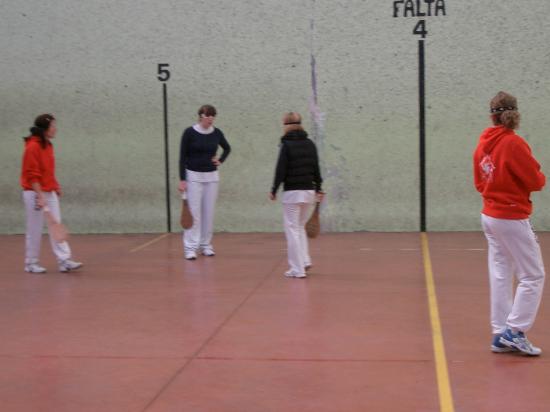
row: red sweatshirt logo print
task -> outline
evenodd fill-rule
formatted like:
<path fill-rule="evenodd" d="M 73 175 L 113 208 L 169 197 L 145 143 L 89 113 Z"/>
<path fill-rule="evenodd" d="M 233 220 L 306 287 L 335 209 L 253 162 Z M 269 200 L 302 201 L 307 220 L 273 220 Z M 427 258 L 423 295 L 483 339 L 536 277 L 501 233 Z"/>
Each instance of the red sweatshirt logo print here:
<path fill-rule="evenodd" d="M 493 180 L 493 173 L 495 169 L 494 163 L 493 163 L 490 155 L 486 154 L 482 159 L 480 163 L 480 167 L 482 172 L 482 179 L 488 182 L 492 182 Z"/>
<path fill-rule="evenodd" d="M 489 127 L 481 135 L 473 157 L 474 175 L 475 188 L 481 193 L 483 200 L 483 206 L 482 213 L 495 218 L 506 219 L 527 219 L 532 211 L 532 204 L 530 200 L 530 192 L 539 191 L 544 187 L 546 178 L 540 169 L 540 165 L 532 155 L 530 148 L 523 138 L 517 135 L 514 131 L 503 126 Z"/>

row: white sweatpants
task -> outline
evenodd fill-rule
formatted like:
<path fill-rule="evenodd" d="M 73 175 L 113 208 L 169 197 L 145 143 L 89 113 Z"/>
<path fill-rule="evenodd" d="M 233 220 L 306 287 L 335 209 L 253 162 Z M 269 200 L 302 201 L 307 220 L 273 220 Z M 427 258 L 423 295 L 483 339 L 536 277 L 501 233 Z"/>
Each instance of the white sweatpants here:
<path fill-rule="evenodd" d="M 488 242 L 488 255 L 491 302 L 491 326 L 494 334 L 501 333 L 508 327 L 521 331 L 526 332 L 533 326 L 542 296 L 545 274 L 540 247 L 528 219 L 516 220 L 498 219 L 482 214 L 482 226 Z M 514 298 L 513 283 L 514 276 L 519 280 Z"/>
<path fill-rule="evenodd" d="M 301 274 L 305 273 L 305 266 L 311 265 L 311 260 L 308 248 L 308 243 L 305 226 L 311 214 L 312 205 L 309 203 L 283 203 L 284 215 L 284 226 L 287 243 L 287 248 L 289 268 L 292 274 Z"/>
<path fill-rule="evenodd" d="M 36 192 L 26 189 L 23 193 L 23 197 L 26 213 L 26 235 L 25 237 L 26 243 L 25 264 L 39 263 L 41 245 L 41 241 L 44 223 L 44 213 L 42 209 L 36 210 Z M 50 243 L 53 252 L 59 262 L 69 259 L 71 256 L 71 251 L 68 242 L 57 243 L 50 234 Z M 46 201 L 50 211 L 57 221 L 61 222 L 60 208 L 57 194 L 54 192 L 43 192 Z"/>
<path fill-rule="evenodd" d="M 199 182 L 187 181 L 187 199 L 190 211 L 193 217 L 193 225 L 189 230 L 184 230 L 183 237 L 184 247 L 185 251 L 196 251 L 200 248 L 212 248 L 211 244 L 213 233 L 214 215 L 219 183 L 218 181 L 210 182 Z"/>

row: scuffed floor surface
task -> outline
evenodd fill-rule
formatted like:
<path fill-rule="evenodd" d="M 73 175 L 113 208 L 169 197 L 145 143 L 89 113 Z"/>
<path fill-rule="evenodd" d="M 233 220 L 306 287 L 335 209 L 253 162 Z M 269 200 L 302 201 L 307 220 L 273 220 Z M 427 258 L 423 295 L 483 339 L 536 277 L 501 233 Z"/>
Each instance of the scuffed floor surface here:
<path fill-rule="evenodd" d="M 73 236 L 70 242 L 76 258 L 86 263 L 82 271 L 66 274 L 58 273 L 46 238 L 43 243 L 43 265 L 49 269 L 45 276 L 23 273 L 23 236 L 0 236 L 0 410 L 8 412 L 149 412 L 182 411 L 265 412 L 440 411 L 420 234 L 416 233 L 352 233 L 348 234 L 324 234 L 310 243 L 314 267 L 307 279 L 285 279 L 286 268 L 286 244 L 282 234 L 216 234 L 214 241 L 217 257 L 188 261 L 183 260 L 180 235 L 97 235 Z M 545 351 L 539 359 L 489 352 L 490 341 L 486 243 L 481 233 L 429 233 L 429 243 L 455 411 L 524 412 L 549 410 L 550 303 L 547 287 L 536 325 L 528 337 Z M 539 234 L 546 262 L 550 262 L 550 233 Z"/>

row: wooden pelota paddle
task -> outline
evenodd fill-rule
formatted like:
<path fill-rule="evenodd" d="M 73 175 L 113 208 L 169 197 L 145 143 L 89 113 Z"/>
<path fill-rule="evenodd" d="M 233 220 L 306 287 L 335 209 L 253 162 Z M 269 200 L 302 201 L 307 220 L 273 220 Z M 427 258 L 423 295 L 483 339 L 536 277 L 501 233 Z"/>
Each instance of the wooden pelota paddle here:
<path fill-rule="evenodd" d="M 180 221 L 182 228 L 186 229 L 190 229 L 193 225 L 193 217 L 190 211 L 187 200 L 186 193 L 187 192 L 183 192 L 181 198 L 182 196 L 182 205 Z"/>
<path fill-rule="evenodd" d="M 60 243 L 66 242 L 69 236 L 69 233 L 65 225 L 57 221 L 47 206 L 43 210 L 46 218 L 49 232 L 55 242 Z"/>
<path fill-rule="evenodd" d="M 306 233 L 309 238 L 315 238 L 319 235 L 320 231 L 320 202 L 316 202 L 315 208 L 311 216 L 307 222 L 305 226 Z"/>

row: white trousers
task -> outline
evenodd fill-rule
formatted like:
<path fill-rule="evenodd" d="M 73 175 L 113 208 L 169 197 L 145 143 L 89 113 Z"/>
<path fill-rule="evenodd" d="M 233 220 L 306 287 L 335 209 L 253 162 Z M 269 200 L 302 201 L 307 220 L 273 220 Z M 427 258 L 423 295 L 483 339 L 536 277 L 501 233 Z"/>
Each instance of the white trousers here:
<path fill-rule="evenodd" d="M 44 223 L 44 213 L 42 209 L 36 210 L 36 201 L 37 193 L 31 190 L 26 190 L 22 192 L 26 213 L 26 229 L 25 242 L 26 246 L 25 259 L 25 264 L 37 263 L 39 262 L 41 246 L 41 241 Z M 59 262 L 69 259 L 71 256 L 71 251 L 68 242 L 57 243 L 50 234 L 50 243 L 53 252 Z M 60 209 L 58 195 L 54 192 L 43 192 L 47 205 L 50 211 L 57 221 L 61 222 Z"/>
<path fill-rule="evenodd" d="M 219 181 L 209 182 L 199 182 L 187 181 L 187 199 L 190 211 L 193 217 L 193 225 L 189 230 L 184 230 L 183 237 L 183 242 L 185 251 L 196 251 L 200 248 L 212 248 L 211 241 L 212 241 L 215 206 L 217 200 Z"/>
<path fill-rule="evenodd" d="M 305 229 L 305 225 L 311 215 L 312 208 L 310 203 L 283 203 L 284 215 L 284 226 L 287 243 L 287 248 L 289 269 L 292 274 L 301 274 L 305 273 L 305 267 L 311 265 L 311 259 L 309 254 L 307 237 Z"/>
<path fill-rule="evenodd" d="M 545 274 L 540 247 L 528 219 L 517 220 L 497 219 L 482 214 L 482 226 L 488 242 L 488 256 L 491 302 L 491 326 L 494 334 L 501 333 L 508 327 L 521 331 L 526 332 L 533 326 L 542 296 Z M 513 290 L 514 276 L 518 282 L 515 297 Z"/>

